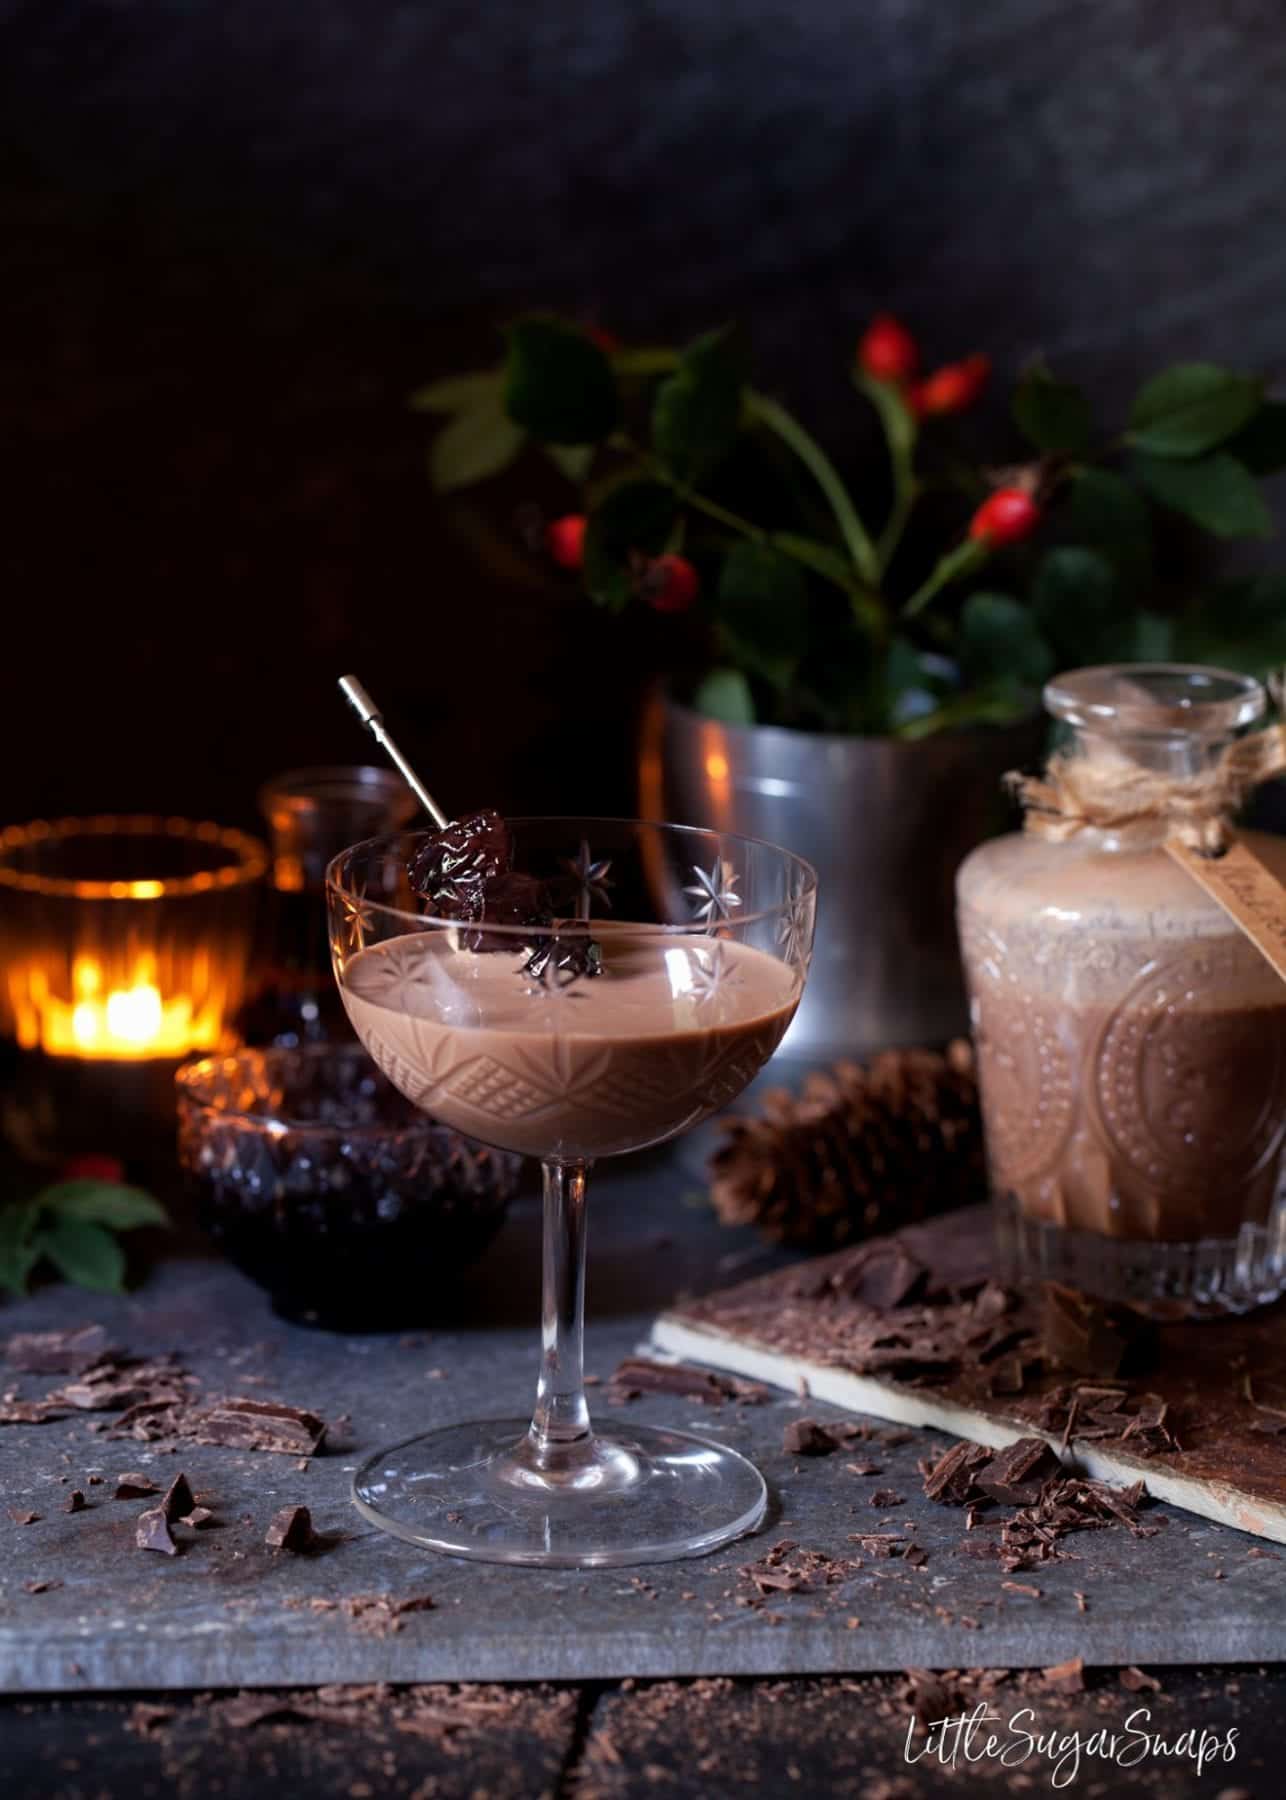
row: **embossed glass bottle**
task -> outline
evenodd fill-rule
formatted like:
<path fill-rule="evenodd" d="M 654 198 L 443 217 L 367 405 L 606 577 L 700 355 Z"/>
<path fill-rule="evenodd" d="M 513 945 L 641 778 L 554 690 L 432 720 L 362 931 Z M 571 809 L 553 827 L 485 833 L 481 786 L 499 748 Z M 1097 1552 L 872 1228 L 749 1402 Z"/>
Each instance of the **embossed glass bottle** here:
<path fill-rule="evenodd" d="M 1286 1289 L 1286 986 L 1244 934 L 1163 849 L 1166 825 L 1149 817 L 1112 830 L 1086 826 L 1061 843 L 1023 832 L 991 842 L 970 855 L 958 877 L 959 924 L 971 1002 L 1001 1255 L 1020 1277 L 1057 1279 L 1170 1318 L 1247 1310 Z M 1265 712 L 1265 693 L 1252 679 L 1215 670 L 1157 665 L 1085 669 L 1057 678 L 1045 689 L 1048 711 L 1075 728 L 1078 753 L 1112 755 L 1166 776 L 1184 778 L 1209 767 L 1234 735 Z M 1286 841 L 1249 832 L 1245 839 L 1279 879 L 1286 882 Z"/>

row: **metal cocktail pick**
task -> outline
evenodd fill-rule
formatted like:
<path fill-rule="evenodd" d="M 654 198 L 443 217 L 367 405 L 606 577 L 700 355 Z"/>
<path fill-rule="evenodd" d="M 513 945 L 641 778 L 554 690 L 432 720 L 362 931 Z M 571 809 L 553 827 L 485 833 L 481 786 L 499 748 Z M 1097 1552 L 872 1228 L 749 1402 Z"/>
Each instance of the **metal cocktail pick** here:
<path fill-rule="evenodd" d="M 385 751 L 416 797 L 439 829 L 449 822 L 384 727 L 382 715 L 360 681 L 352 674 L 339 677 L 338 686 L 364 725 Z"/>

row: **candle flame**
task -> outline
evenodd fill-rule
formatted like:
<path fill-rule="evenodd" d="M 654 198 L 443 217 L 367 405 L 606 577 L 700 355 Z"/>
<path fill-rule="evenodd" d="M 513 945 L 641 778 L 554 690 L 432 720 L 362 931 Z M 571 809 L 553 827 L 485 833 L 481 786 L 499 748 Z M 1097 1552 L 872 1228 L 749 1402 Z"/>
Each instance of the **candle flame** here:
<path fill-rule="evenodd" d="M 28 984 L 32 1029 L 19 1034 L 51 1054 L 95 1058 L 134 1059 L 177 1056 L 218 1044 L 222 1034 L 223 994 L 217 991 L 198 1009 L 188 995 L 166 996 L 159 984 L 155 957 L 141 953 L 120 980 L 108 977 L 95 957 L 82 953 L 74 957 L 71 974 L 72 998 L 68 1001 L 50 992 L 47 984 L 34 970 Z"/>

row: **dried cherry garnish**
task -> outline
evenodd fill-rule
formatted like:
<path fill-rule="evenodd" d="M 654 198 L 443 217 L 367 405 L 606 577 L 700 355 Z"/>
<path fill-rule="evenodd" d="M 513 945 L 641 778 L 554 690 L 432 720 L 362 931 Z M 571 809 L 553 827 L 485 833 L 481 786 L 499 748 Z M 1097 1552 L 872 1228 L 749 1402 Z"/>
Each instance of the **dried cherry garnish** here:
<path fill-rule="evenodd" d="M 450 823 L 428 836 L 412 860 L 409 871 L 412 888 L 440 917 L 472 921 L 480 917 L 484 909 L 486 884 L 498 876 L 510 873 L 513 845 L 507 824 L 494 809 L 485 809 Z"/>

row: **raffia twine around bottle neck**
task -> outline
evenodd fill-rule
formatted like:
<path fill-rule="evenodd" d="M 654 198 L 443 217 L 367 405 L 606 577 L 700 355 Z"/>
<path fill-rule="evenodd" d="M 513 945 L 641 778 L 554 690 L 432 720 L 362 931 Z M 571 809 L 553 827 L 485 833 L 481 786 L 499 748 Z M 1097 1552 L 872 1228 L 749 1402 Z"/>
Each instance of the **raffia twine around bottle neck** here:
<path fill-rule="evenodd" d="M 1040 777 L 1013 772 L 1005 780 L 1023 808 L 1026 832 L 1053 842 L 1066 841 L 1089 829 L 1117 833 L 1150 824 L 1163 829 L 1163 838 L 1211 858 L 1223 854 L 1232 840 L 1232 820 L 1253 790 L 1265 781 L 1286 772 L 1286 723 L 1278 722 L 1225 747 L 1205 770 L 1185 776 L 1150 769 L 1101 738 L 1091 739 L 1086 748 L 1054 754 Z"/>

